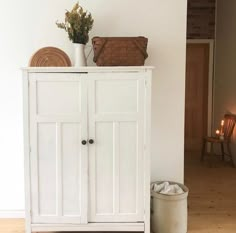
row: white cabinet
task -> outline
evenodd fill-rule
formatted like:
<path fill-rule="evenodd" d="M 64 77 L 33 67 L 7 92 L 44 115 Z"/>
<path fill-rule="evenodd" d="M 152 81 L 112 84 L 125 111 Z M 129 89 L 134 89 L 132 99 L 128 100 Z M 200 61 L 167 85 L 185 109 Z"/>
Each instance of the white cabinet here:
<path fill-rule="evenodd" d="M 80 69 L 68 68 L 30 68 L 24 69 L 24 106 L 25 138 L 25 169 L 26 191 L 26 225 L 27 233 L 35 231 L 142 231 L 149 232 L 149 192 L 150 124 L 151 80 L 151 67 L 131 67 L 107 68 L 85 67 Z"/>

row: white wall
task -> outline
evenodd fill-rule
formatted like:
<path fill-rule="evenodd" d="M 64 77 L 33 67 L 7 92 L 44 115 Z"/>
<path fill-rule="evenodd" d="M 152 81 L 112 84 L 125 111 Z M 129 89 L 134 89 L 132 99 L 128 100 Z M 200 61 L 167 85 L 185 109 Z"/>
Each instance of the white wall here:
<path fill-rule="evenodd" d="M 183 182 L 184 112 L 185 68 L 186 20 L 187 0 L 151 0 L 147 1 L 127 0 L 80 0 L 82 5 L 92 12 L 95 22 L 94 28 L 91 35 L 110 36 L 134 36 L 143 35 L 149 38 L 148 50 L 149 56 L 146 64 L 155 66 L 153 85 L 152 144 L 152 180 L 172 180 Z M 26 66 L 32 53 L 41 47 L 51 45 L 61 48 L 71 56 L 73 48 L 65 32 L 55 27 L 55 21 L 64 19 L 64 9 L 70 9 L 75 2 L 71 0 L 44 0 L 38 1 L 26 0 L 16 1 L 18 0 L 6 1 L 1 0 L 0 5 L 1 12 L 0 17 L 1 24 L 0 49 L 0 78 L 1 82 L 0 89 L 0 104 L 1 108 L 0 123 L 0 210 L 17 210 L 24 209 L 23 192 L 23 172 L 22 119 L 21 76 L 20 67 Z"/>
<path fill-rule="evenodd" d="M 230 112 L 236 115 L 236 42 L 236 29 L 235 25 L 236 19 L 236 0 L 218 0 L 217 5 L 217 15 L 216 38 L 216 51 L 215 72 L 215 76 L 214 111 L 215 121 L 214 128 L 219 128 L 220 121 L 222 118 L 225 112 Z M 236 130 L 235 128 L 233 138 L 233 151 L 235 163 L 236 165 Z"/>

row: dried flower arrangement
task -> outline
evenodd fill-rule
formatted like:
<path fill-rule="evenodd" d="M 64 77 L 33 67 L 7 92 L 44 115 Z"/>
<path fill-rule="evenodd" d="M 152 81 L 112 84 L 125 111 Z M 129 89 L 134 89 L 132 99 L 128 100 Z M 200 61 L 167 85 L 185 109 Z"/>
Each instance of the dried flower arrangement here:
<path fill-rule="evenodd" d="M 60 28 L 65 30 L 68 34 L 70 40 L 74 43 L 85 44 L 88 42 L 89 38 L 88 34 L 91 29 L 92 29 L 94 21 L 91 14 L 84 10 L 79 4 L 80 3 L 76 3 L 71 11 L 66 10 L 65 17 L 65 21 L 64 23 L 60 23 L 56 22 L 56 25 Z"/>

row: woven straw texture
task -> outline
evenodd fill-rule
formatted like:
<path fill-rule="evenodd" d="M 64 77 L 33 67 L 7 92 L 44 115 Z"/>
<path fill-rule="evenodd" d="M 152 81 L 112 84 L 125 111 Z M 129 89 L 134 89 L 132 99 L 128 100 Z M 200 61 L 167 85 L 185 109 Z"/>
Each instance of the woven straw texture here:
<path fill-rule="evenodd" d="M 148 39 L 144 37 L 94 37 L 92 40 L 94 55 L 93 61 L 99 66 L 140 66 L 144 65 L 145 60 L 148 56 L 146 51 L 147 47 Z"/>
<path fill-rule="evenodd" d="M 45 47 L 40 49 L 34 53 L 30 60 L 29 65 L 31 67 L 66 67 L 71 66 L 71 62 L 70 59 L 66 53 L 58 48 L 54 47 Z"/>

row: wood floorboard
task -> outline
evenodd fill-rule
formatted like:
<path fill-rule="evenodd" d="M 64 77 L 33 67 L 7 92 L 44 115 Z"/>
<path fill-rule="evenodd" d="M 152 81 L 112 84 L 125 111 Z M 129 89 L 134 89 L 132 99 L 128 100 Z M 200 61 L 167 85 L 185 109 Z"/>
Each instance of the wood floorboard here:
<path fill-rule="evenodd" d="M 0 233 L 25 233 L 24 228 L 24 219 L 0 219 Z"/>
<path fill-rule="evenodd" d="M 185 165 L 185 184 L 189 187 L 188 210 L 189 214 L 188 219 L 188 233 L 236 233 L 236 168 L 233 168 L 230 163 L 220 161 L 220 160 L 217 156 L 212 158 L 208 157 L 204 163 L 200 163 L 198 154 L 193 153 L 191 154 L 187 154 Z M 24 219 L 0 219 L 0 233 L 25 233 L 24 228 Z"/>
<path fill-rule="evenodd" d="M 188 210 L 189 214 L 188 219 L 188 233 L 236 233 L 236 168 L 233 168 L 231 162 L 222 162 L 219 156 L 207 156 L 203 163 L 199 162 L 200 157 L 200 153 L 187 153 L 185 156 L 185 184 L 189 187 Z"/>

